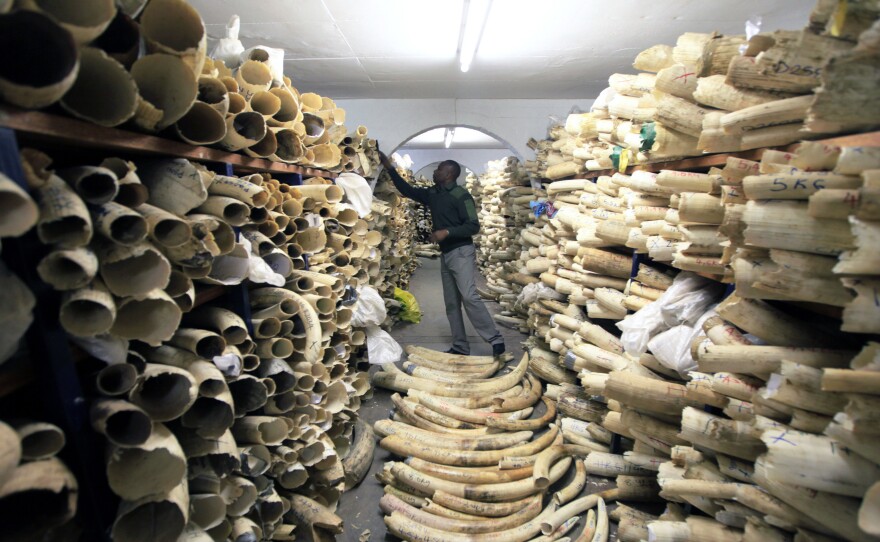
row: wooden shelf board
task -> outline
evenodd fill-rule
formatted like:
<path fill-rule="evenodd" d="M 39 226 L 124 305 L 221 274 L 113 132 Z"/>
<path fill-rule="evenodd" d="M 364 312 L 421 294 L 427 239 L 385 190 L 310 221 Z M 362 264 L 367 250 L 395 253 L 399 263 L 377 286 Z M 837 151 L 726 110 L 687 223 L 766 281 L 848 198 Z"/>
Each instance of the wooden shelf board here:
<path fill-rule="evenodd" d="M 771 149 L 792 152 L 797 149 L 799 143 L 794 143 L 784 146 L 763 148 L 737 152 L 709 154 L 669 161 L 662 161 L 628 167 L 626 173 L 631 174 L 636 171 L 658 172 L 665 169 L 682 170 L 702 169 L 726 165 L 727 157 L 736 157 L 756 161 L 760 160 L 764 150 Z M 814 140 L 812 141 L 841 146 L 880 146 L 880 131 L 875 131 Z M 592 179 L 602 176 L 611 176 L 617 171 L 613 169 L 590 171 L 584 174 L 559 180 L 574 179 Z M 541 182 L 553 182 L 543 178 Z"/>
<path fill-rule="evenodd" d="M 197 291 L 193 307 L 195 308 L 215 299 L 221 296 L 226 292 L 226 287 L 219 285 L 212 285 Z"/>
<path fill-rule="evenodd" d="M 69 144 L 76 147 L 90 147 L 146 155 L 172 156 L 199 161 L 222 162 L 229 163 L 237 170 L 245 172 L 267 171 L 277 173 L 296 173 L 308 176 L 335 178 L 336 174 L 328 171 L 295 165 L 280 163 L 212 148 L 190 145 L 186 143 L 151 135 L 95 125 L 81 120 L 39 111 L 29 111 L 6 106 L 0 106 L 0 126 L 8 127 L 26 136 Z"/>

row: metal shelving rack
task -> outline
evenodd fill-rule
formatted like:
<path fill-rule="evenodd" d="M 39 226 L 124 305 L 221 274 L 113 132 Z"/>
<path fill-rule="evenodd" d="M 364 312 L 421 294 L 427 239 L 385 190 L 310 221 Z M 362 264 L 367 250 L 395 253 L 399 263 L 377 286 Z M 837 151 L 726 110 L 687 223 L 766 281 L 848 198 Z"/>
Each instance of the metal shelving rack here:
<path fill-rule="evenodd" d="M 1 257 L 5 264 L 26 283 L 37 299 L 33 322 L 23 340 L 27 350 L 27 359 L 11 368 L 0 367 L 0 399 L 41 383 L 40 412 L 33 414 L 60 426 L 68 440 L 60 455 L 77 478 L 79 487 L 77 517 L 83 529 L 83 540 L 110 540 L 110 530 L 115 517 L 118 498 L 112 494 L 106 479 L 103 440 L 90 426 L 88 387 L 80 378 L 77 366 L 90 356 L 72 344 L 57 320 L 62 295 L 40 280 L 36 272 L 36 265 L 48 250 L 32 230 L 21 237 L 4 239 Z M 184 158 L 203 163 L 211 170 L 226 175 L 267 172 L 280 181 L 292 185 L 302 184 L 304 176 L 335 179 L 335 173 L 319 169 L 279 163 L 124 130 L 93 125 L 79 120 L 40 111 L 29 111 L 0 105 L 0 171 L 29 192 L 19 154 L 21 146 L 75 149 L 122 156 L 127 158 L 150 157 Z M 252 333 L 248 289 L 246 283 L 235 286 L 210 286 L 197 289 L 195 307 L 213 301 L 243 317 Z"/>

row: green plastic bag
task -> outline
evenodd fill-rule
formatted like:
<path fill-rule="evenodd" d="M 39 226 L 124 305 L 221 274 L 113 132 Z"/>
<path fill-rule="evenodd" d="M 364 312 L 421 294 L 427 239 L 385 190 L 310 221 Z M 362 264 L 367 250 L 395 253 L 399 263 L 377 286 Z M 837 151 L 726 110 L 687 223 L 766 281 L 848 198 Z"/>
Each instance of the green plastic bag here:
<path fill-rule="evenodd" d="M 421 319 L 422 315 L 419 305 L 415 297 L 409 292 L 396 287 L 394 288 L 394 299 L 400 302 L 403 308 L 398 315 L 401 320 L 413 323 L 419 323 Z"/>

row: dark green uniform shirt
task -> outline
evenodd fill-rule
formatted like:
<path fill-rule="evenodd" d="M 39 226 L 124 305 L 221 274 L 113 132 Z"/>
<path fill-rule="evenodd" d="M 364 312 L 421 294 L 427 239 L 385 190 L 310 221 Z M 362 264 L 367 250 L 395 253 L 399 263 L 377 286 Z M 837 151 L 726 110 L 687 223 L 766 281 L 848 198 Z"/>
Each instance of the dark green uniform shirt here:
<path fill-rule="evenodd" d="M 439 243 L 441 251 L 445 253 L 459 247 L 473 244 L 472 236 L 479 232 L 480 227 L 474 201 L 472 197 L 465 188 L 453 183 L 443 187 L 436 185 L 430 188 L 420 188 L 414 187 L 405 181 L 394 169 L 388 168 L 389 173 L 396 188 L 402 195 L 425 205 L 429 208 L 432 218 L 434 231 L 447 229 L 449 234 L 445 240 Z"/>

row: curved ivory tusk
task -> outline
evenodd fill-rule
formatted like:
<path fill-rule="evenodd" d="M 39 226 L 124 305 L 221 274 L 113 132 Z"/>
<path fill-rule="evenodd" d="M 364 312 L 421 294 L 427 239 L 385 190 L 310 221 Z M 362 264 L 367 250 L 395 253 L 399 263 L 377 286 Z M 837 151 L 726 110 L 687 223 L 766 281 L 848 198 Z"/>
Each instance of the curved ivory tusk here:
<path fill-rule="evenodd" d="M 185 478 L 186 466 L 186 458 L 180 444 L 173 434 L 163 424 L 153 424 L 151 433 L 145 442 L 137 446 L 112 449 L 107 466 L 107 475 L 109 484 L 114 493 L 127 500 L 132 501 L 171 491 Z"/>
<path fill-rule="evenodd" d="M 507 516 L 516 512 L 526 506 L 533 497 L 528 496 L 521 499 L 506 502 L 490 503 L 473 500 L 450 494 L 439 490 L 434 492 L 432 497 L 429 502 L 441 505 L 451 510 L 479 517 L 500 517 Z"/>
<path fill-rule="evenodd" d="M 591 452 L 590 448 L 570 444 L 565 445 L 552 446 L 539 453 L 534 465 L 533 478 L 537 487 L 544 488 L 548 487 L 550 482 L 550 471 L 551 465 L 555 464 L 561 456 L 576 456 L 587 457 Z M 582 464 L 582 461 L 577 461 L 578 465 Z"/>
<path fill-rule="evenodd" d="M 73 474 L 57 457 L 42 461 L 27 462 L 10 469 L 4 484 L 0 489 L 0 497 L 7 509 L 4 513 L 11 514 L 4 522 L 4 527 L 9 537 L 17 539 L 28 539 L 40 534 L 48 525 L 61 525 L 73 518 L 77 508 L 77 482 Z M 40 509 L 42 516 L 41 522 L 33 522 L 32 512 Z M 18 439 L 13 435 L 12 439 L 17 443 Z"/>
<path fill-rule="evenodd" d="M 412 456 L 438 463 L 459 466 L 486 466 L 496 464 L 504 457 L 511 456 L 525 456 L 535 454 L 549 446 L 556 438 L 559 430 L 552 424 L 549 430 L 542 436 L 529 443 L 505 449 L 486 451 L 461 451 L 456 453 L 426 445 L 401 435 L 393 435 L 380 440 L 380 447 L 402 456 Z"/>
<path fill-rule="evenodd" d="M 28 461 L 35 461 L 48 459 L 56 455 L 65 446 L 65 435 L 60 428 L 52 424 L 44 422 L 31 422 L 16 426 L 16 431 L 21 443 L 21 459 Z"/>
<path fill-rule="evenodd" d="M 544 535 L 534 538 L 529 542 L 572 542 L 572 538 L 564 536 L 566 534 L 574 528 L 580 520 L 580 516 L 574 516 L 567 521 L 555 531 L 549 535 Z"/>
<path fill-rule="evenodd" d="M 484 519 L 482 517 L 464 513 L 444 507 L 431 501 L 429 498 L 424 506 L 416 507 L 423 511 L 431 514 L 435 516 L 460 520 L 478 521 Z"/>
<path fill-rule="evenodd" d="M 385 485 L 383 490 L 385 494 L 390 494 L 411 505 L 421 508 L 428 504 L 428 499 L 414 495 L 398 488 L 397 488 L 392 485 L 389 484 Z"/>
<path fill-rule="evenodd" d="M 533 495 L 542 491 L 534 485 L 531 478 L 495 484 L 465 484 L 448 481 L 422 473 L 402 463 L 393 463 L 391 467 L 391 474 L 406 485 L 430 494 L 435 491 L 442 491 L 458 497 L 490 502 L 495 502 L 513 500 Z M 570 458 L 565 458 L 551 468 L 551 484 L 563 476 L 571 464 Z M 445 503 L 439 503 L 449 506 Z"/>
<path fill-rule="evenodd" d="M 528 466 L 517 469 L 502 470 L 497 467 L 493 468 L 485 467 L 478 468 L 456 467 L 432 463 L 421 459 L 412 457 L 405 460 L 406 464 L 419 471 L 446 480 L 468 484 L 482 484 L 510 482 L 532 477 L 533 468 Z"/>
<path fill-rule="evenodd" d="M 475 520 L 463 520 L 437 516 L 415 508 L 392 495 L 384 495 L 380 502 L 380 508 L 387 514 L 398 512 L 421 525 L 431 528 L 458 533 L 476 534 L 502 531 L 517 527 L 537 517 L 541 511 L 541 495 L 534 495 L 525 507 L 508 516 L 500 518 L 483 518 Z"/>
<path fill-rule="evenodd" d="M 453 417 L 441 413 L 420 404 L 413 398 L 408 397 L 405 401 L 414 403 L 414 410 L 416 414 L 438 425 L 445 427 L 459 430 L 464 429 L 477 429 L 481 428 L 481 424 L 461 421 Z M 397 405 L 403 401 L 398 394 L 393 394 L 392 401 Z"/>
<path fill-rule="evenodd" d="M 90 410 L 90 416 L 92 427 L 98 432 L 106 436 L 109 442 L 117 447 L 137 446 L 142 445 L 150 436 L 152 429 L 152 423 L 147 414 L 138 407 L 126 401 L 117 399 L 104 399 L 94 402 Z"/>
<path fill-rule="evenodd" d="M 483 381 L 489 378 L 496 373 L 500 366 L 499 364 L 490 365 L 479 372 L 465 373 L 453 372 L 427 368 L 418 366 L 406 360 L 403 364 L 403 371 L 413 376 L 453 383 L 460 382 L 474 382 Z"/>
<path fill-rule="evenodd" d="M 466 429 L 447 427 L 449 426 L 433 421 L 437 418 L 454 424 L 455 420 L 437 413 L 420 404 L 404 400 L 398 394 L 394 394 L 391 398 L 400 413 L 411 420 L 413 425 L 423 429 L 440 433 L 449 433 L 470 436 L 487 434 L 489 429 L 483 426 L 473 429 Z"/>
<path fill-rule="evenodd" d="M 195 378 L 186 370 L 173 366 L 148 363 L 145 368 L 138 383 L 129 393 L 129 400 L 148 414 L 153 421 L 168 421 L 178 418 L 190 408 L 197 398 L 197 391 Z"/>
<path fill-rule="evenodd" d="M 491 418 L 505 418 L 510 414 L 506 413 L 498 413 L 489 411 L 469 409 L 448 403 L 444 398 L 435 396 L 416 390 L 411 390 L 407 396 L 415 399 L 421 404 L 437 412 L 465 422 L 470 422 L 476 424 L 487 424 L 487 420 Z M 537 427 L 533 428 L 523 428 L 523 430 L 529 430 L 544 427 L 549 421 Z"/>
<path fill-rule="evenodd" d="M 546 398 L 542 398 L 546 409 L 545 414 L 538 418 L 521 420 L 511 420 L 504 417 L 491 417 L 486 420 L 486 425 L 491 428 L 497 428 L 511 431 L 526 430 L 536 430 L 547 426 L 556 416 L 556 402 Z"/>
<path fill-rule="evenodd" d="M 374 384 L 397 391 L 406 391 L 410 389 L 415 389 L 432 393 L 436 395 L 456 397 L 476 397 L 482 395 L 501 392 L 509 389 L 519 383 L 528 368 L 529 357 L 526 353 L 514 370 L 503 376 L 474 384 L 457 383 L 451 384 L 445 384 L 406 375 L 384 372 L 378 372 L 373 375 L 372 380 Z"/>
<path fill-rule="evenodd" d="M 564 505 L 569 502 L 581 493 L 586 484 L 587 478 L 587 472 L 582 461 L 575 461 L 575 475 L 570 483 L 558 491 L 553 494 L 553 502 L 560 506 Z"/>
<path fill-rule="evenodd" d="M 542 383 L 536 376 L 529 372 L 523 382 L 523 389 L 521 393 L 512 397 L 497 397 L 493 399 L 492 408 L 493 412 L 509 412 L 532 406 L 541 398 L 542 388 Z"/>
<path fill-rule="evenodd" d="M 375 450 L 375 442 L 373 430 L 370 426 L 361 419 L 358 419 L 354 429 L 355 439 L 348 454 L 342 462 L 342 467 L 345 473 L 345 483 L 346 489 L 352 488 L 361 482 L 366 475 L 371 465 Z"/>
<path fill-rule="evenodd" d="M 485 367 L 499 362 L 493 358 L 483 357 L 477 356 L 478 360 L 486 360 L 484 361 L 475 361 L 465 360 L 459 361 L 455 359 L 458 356 L 450 356 L 451 359 L 440 361 L 433 359 L 433 356 L 428 357 L 415 353 L 409 353 L 406 360 L 423 367 L 452 372 L 461 372 L 465 373 L 472 372 L 479 372 Z"/>
<path fill-rule="evenodd" d="M 551 504 L 540 514 L 530 521 L 512 529 L 480 534 L 462 534 L 426 527 L 418 524 L 399 512 L 394 512 L 385 518 L 385 522 L 390 532 L 405 539 L 445 542 L 524 542 L 540 532 L 540 527 L 542 520 L 553 513 L 555 505 Z"/>
<path fill-rule="evenodd" d="M 280 302 L 285 299 L 290 299 L 298 309 L 298 314 L 304 326 L 306 335 L 305 339 L 304 361 L 311 363 L 316 363 L 320 361 L 323 353 L 322 340 L 322 333 L 318 316 L 313 307 L 301 296 L 289 290 L 278 288 L 261 288 L 250 291 L 252 303 L 259 306 L 268 305 Z"/>
<path fill-rule="evenodd" d="M 541 523 L 541 532 L 546 535 L 553 532 L 569 519 L 574 516 L 583 513 L 597 505 L 600 499 L 616 500 L 620 491 L 616 489 L 611 489 L 602 492 L 582 497 L 571 502 L 565 506 L 560 508 Z"/>
<path fill-rule="evenodd" d="M 469 437 L 448 434 L 438 433 L 409 425 L 389 420 L 380 420 L 374 423 L 374 428 L 381 437 L 404 433 L 409 438 L 422 441 L 428 444 L 432 444 L 438 447 L 462 450 L 491 450 L 511 447 L 530 440 L 533 435 L 533 431 L 525 431 L 510 433 L 491 434 Z"/>
<path fill-rule="evenodd" d="M 496 361 L 495 357 L 491 356 L 452 355 L 447 353 L 414 345 L 409 345 L 405 347 L 406 354 L 415 355 L 427 360 L 452 364 L 475 365 L 480 365 L 490 363 Z"/>
<path fill-rule="evenodd" d="M 288 498 L 291 504 L 291 512 L 299 521 L 299 523 L 312 528 L 318 528 L 336 534 L 342 533 L 343 525 L 342 519 L 337 516 L 324 506 L 317 502 L 305 496 L 297 494 L 290 494 Z"/>
<path fill-rule="evenodd" d="M 609 520 L 607 511 L 605 501 L 602 497 L 598 497 L 596 528 L 591 540 L 593 542 L 607 542 L 609 534 Z"/>

